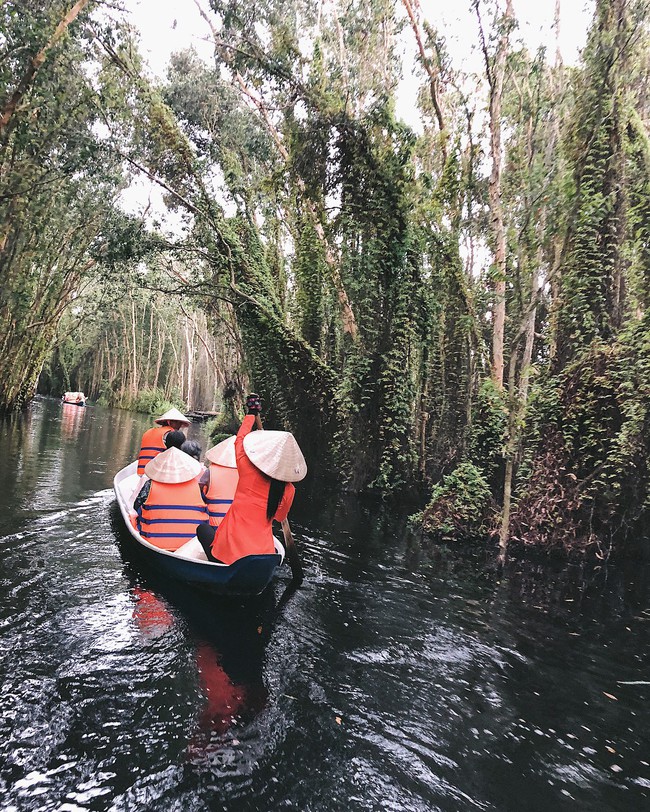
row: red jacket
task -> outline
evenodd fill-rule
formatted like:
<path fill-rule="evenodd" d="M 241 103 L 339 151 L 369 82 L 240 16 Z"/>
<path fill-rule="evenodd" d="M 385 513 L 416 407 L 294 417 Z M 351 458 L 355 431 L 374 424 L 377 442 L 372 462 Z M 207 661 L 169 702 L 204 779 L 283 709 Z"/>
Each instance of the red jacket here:
<path fill-rule="evenodd" d="M 149 494 L 143 505 L 138 508 L 137 529 L 141 536 L 150 543 L 162 549 L 174 551 L 196 535 L 196 528 L 199 523 L 207 521 L 208 514 L 195 478 L 187 482 L 170 484 L 152 481 Z"/>
<path fill-rule="evenodd" d="M 138 465 L 137 472 L 141 476 L 144 472 L 144 468 L 148 462 L 166 449 L 163 438 L 170 430 L 170 426 L 162 426 L 156 425 L 143 434 L 141 442 L 141 447 L 138 459 Z"/>
<path fill-rule="evenodd" d="M 244 556 L 258 554 L 273 554 L 275 550 L 272 529 L 272 520 L 267 518 L 266 513 L 270 479 L 252 464 L 246 455 L 243 446 L 244 437 L 251 431 L 255 421 L 255 415 L 248 415 L 244 419 L 236 437 L 235 450 L 239 480 L 232 504 L 217 530 L 211 550 L 215 557 L 226 564 L 230 564 Z M 287 517 L 295 492 L 293 484 L 287 482 L 283 497 L 273 518 L 279 522 Z"/>

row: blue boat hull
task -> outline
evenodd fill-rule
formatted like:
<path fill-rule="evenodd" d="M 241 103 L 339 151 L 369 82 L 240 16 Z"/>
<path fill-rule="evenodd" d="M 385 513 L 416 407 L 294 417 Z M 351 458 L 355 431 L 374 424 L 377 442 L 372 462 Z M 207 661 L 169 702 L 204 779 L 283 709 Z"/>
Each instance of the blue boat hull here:
<path fill-rule="evenodd" d="M 116 475 L 114 485 L 117 500 L 127 530 L 131 539 L 147 562 L 159 572 L 187 583 L 204 588 L 215 594 L 237 596 L 255 596 L 261 594 L 271 582 L 284 556 L 279 554 L 267 555 L 253 555 L 242 558 L 230 565 L 217 564 L 212 562 L 186 558 L 155 547 L 142 538 L 133 527 L 128 516 L 128 508 L 124 485 L 127 478 L 133 478 L 138 463 L 132 463 Z"/>

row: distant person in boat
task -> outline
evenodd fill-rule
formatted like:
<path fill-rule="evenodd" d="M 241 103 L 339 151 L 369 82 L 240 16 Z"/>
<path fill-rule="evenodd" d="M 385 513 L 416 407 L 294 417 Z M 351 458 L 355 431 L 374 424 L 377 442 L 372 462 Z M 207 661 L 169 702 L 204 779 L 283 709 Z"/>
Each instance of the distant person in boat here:
<path fill-rule="evenodd" d="M 246 401 L 247 413 L 236 436 L 234 444 L 237 469 L 239 478 L 232 505 L 218 528 L 208 524 L 198 525 L 197 536 L 209 560 L 229 564 L 247 555 L 273 554 L 275 550 L 272 523 L 286 519 L 295 494 L 294 482 L 302 480 L 307 472 L 305 460 L 292 434 L 282 431 L 251 431 L 261 410 L 261 401 L 258 395 L 250 394 Z"/>
<path fill-rule="evenodd" d="M 138 475 L 143 475 L 146 464 L 160 453 L 164 452 L 166 448 L 164 441 L 165 435 L 172 431 L 178 431 L 184 427 L 189 427 L 191 421 L 176 408 L 172 408 L 160 417 L 153 420 L 157 425 L 147 430 L 142 436 L 137 469 Z"/>
<path fill-rule="evenodd" d="M 197 481 L 203 467 L 199 462 L 175 447 L 171 447 L 148 462 L 144 473 L 150 478 L 142 487 L 134 502 L 136 528 L 142 537 L 150 543 L 164 550 L 175 551 L 195 536 L 197 525 L 208 520 L 207 512 Z"/>
<path fill-rule="evenodd" d="M 214 446 L 205 453 L 209 466 L 199 481 L 200 486 L 208 509 L 210 526 L 218 527 L 228 511 L 233 501 L 239 478 L 235 452 L 235 436 L 233 435 Z"/>
<path fill-rule="evenodd" d="M 86 401 L 86 398 L 83 392 L 65 392 L 62 398 L 63 402 L 72 403 L 81 405 L 85 405 Z"/>

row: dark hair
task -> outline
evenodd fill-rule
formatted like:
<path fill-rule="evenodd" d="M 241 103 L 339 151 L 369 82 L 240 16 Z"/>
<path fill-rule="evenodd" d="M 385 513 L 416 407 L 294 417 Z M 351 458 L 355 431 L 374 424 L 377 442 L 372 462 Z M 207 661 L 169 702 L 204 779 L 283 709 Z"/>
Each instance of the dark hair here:
<path fill-rule="evenodd" d="M 164 443 L 167 449 L 175 447 L 180 449 L 182 445 L 186 440 L 186 436 L 183 432 L 179 431 L 170 431 L 165 434 L 164 439 Z"/>
<path fill-rule="evenodd" d="M 276 512 L 283 496 L 286 484 L 286 482 L 271 478 L 270 479 L 269 490 L 267 504 L 267 518 L 272 519 Z"/>
<path fill-rule="evenodd" d="M 184 452 L 198 461 L 200 461 L 201 452 L 201 448 L 200 444 L 196 441 L 192 440 L 187 440 L 180 446 L 180 450 Z"/>

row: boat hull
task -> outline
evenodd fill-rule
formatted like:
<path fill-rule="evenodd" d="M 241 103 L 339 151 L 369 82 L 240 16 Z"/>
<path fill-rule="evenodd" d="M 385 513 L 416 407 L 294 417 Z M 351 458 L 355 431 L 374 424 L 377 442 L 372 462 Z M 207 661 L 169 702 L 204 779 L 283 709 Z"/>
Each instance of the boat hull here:
<path fill-rule="evenodd" d="M 253 596 L 261 594 L 271 582 L 284 557 L 283 547 L 276 538 L 276 555 L 253 555 L 242 558 L 230 565 L 220 564 L 194 558 L 186 558 L 169 551 L 159 549 L 145 540 L 132 525 L 129 516 L 129 501 L 138 480 L 137 471 L 137 462 L 133 462 L 117 474 L 114 480 L 114 488 L 118 505 L 130 537 L 151 565 L 167 576 L 207 589 L 216 594 L 238 596 Z"/>
<path fill-rule="evenodd" d="M 78 402 L 72 401 L 62 400 L 63 405 L 68 405 L 80 407 L 85 407 L 86 403 L 82 402 Z"/>

